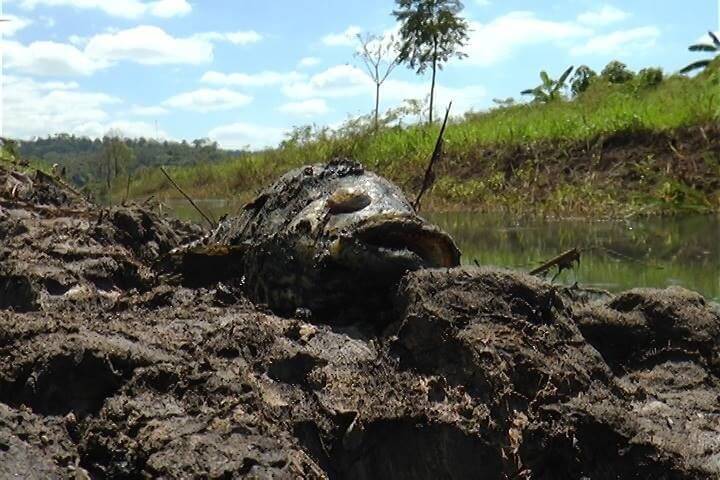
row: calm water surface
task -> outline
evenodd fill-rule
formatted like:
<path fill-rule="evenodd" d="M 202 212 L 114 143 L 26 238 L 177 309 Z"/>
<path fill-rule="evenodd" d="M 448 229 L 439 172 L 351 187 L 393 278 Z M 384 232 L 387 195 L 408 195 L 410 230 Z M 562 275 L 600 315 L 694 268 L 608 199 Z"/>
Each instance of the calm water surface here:
<path fill-rule="evenodd" d="M 479 264 L 529 270 L 560 253 L 575 247 L 583 250 L 580 268 L 564 272 L 556 280 L 561 282 L 618 291 L 636 287 L 662 287 L 678 285 L 700 292 L 709 298 L 720 302 L 720 216 L 697 216 L 678 218 L 646 218 L 621 221 L 596 222 L 584 220 L 543 221 L 521 220 L 495 215 L 483 215 L 472 213 L 427 214 L 429 219 L 451 234 L 455 238 L 463 253 L 463 263 L 472 264 L 476 259 Z M 234 213 L 238 208 L 225 200 L 205 200 L 199 202 L 200 206 L 216 218 L 225 213 Z M 200 222 L 199 215 L 184 201 L 172 201 L 167 206 L 179 217 Z"/>

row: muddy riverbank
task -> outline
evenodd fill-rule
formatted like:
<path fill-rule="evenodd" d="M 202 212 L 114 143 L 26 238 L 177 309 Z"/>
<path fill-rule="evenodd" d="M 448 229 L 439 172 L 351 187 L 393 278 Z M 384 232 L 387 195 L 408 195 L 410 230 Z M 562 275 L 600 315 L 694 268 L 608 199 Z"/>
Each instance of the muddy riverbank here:
<path fill-rule="evenodd" d="M 157 214 L 151 205 L 101 208 L 88 203 L 51 179 L 0 169 L 0 448 L 0 478 L 32 472 L 30 478 L 468 478 L 693 478 L 716 478 L 720 473 L 720 346 L 720 307 L 685 289 L 636 290 L 595 300 L 539 279 L 511 271 L 483 268 L 421 271 L 406 276 L 399 285 L 393 313 L 378 330 L 370 310 L 367 322 L 335 328 L 306 319 L 280 317 L 244 299 L 241 289 L 228 283 L 189 289 L 159 266 L 169 249 L 203 235 L 201 229 Z"/>

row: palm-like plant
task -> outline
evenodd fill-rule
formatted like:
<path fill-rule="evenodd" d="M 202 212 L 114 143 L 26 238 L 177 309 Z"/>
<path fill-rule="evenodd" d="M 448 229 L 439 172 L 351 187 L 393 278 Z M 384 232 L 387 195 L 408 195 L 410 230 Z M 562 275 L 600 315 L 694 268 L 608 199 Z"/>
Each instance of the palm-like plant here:
<path fill-rule="evenodd" d="M 689 50 L 695 52 L 711 52 L 716 54 L 716 58 L 720 53 L 720 40 L 711 30 L 708 33 L 712 40 L 713 44 L 697 44 L 689 46 Z M 687 73 L 699 69 L 706 68 L 714 59 L 706 59 L 698 61 L 692 63 L 680 70 L 680 73 Z"/>
<path fill-rule="evenodd" d="M 522 95 L 533 95 L 535 102 L 549 103 L 561 97 L 563 88 L 565 87 L 567 79 L 575 67 L 571 66 L 556 81 L 550 78 L 546 71 L 541 71 L 540 76 L 542 84 L 532 89 L 528 89 L 521 92 Z"/>

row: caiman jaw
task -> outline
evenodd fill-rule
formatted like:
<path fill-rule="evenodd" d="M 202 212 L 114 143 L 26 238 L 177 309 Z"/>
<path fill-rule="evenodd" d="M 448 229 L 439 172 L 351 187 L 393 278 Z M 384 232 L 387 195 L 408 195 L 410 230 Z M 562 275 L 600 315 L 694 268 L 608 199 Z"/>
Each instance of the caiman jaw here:
<path fill-rule="evenodd" d="M 416 217 L 378 217 L 368 219 L 354 231 L 350 239 L 351 243 L 358 244 L 379 254 L 387 257 L 396 259 L 405 258 L 411 263 L 423 268 L 452 267 L 459 265 L 460 259 L 460 252 L 451 238 L 445 233 L 436 227 L 428 224 Z M 342 241 L 335 245 L 333 254 L 339 254 L 342 247 Z"/>

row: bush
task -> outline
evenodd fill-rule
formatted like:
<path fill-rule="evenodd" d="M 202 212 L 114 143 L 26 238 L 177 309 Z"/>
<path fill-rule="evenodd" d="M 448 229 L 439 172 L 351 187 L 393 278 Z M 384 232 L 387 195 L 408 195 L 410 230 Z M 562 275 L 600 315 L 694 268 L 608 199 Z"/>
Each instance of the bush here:
<path fill-rule="evenodd" d="M 646 68 L 639 71 L 636 79 L 637 85 L 640 89 L 651 88 L 658 86 L 663 81 L 664 77 L 662 69 L 658 68 Z"/>
<path fill-rule="evenodd" d="M 611 83 L 618 84 L 622 84 L 631 81 L 635 77 L 635 73 L 628 69 L 628 68 L 624 63 L 615 60 L 609 63 L 601 72 L 601 77 L 607 80 Z"/>
<path fill-rule="evenodd" d="M 573 96 L 577 96 L 582 93 L 586 91 L 590 85 L 593 79 L 597 77 L 597 73 L 589 67 L 585 65 L 582 65 L 576 70 L 571 83 L 571 89 Z"/>

